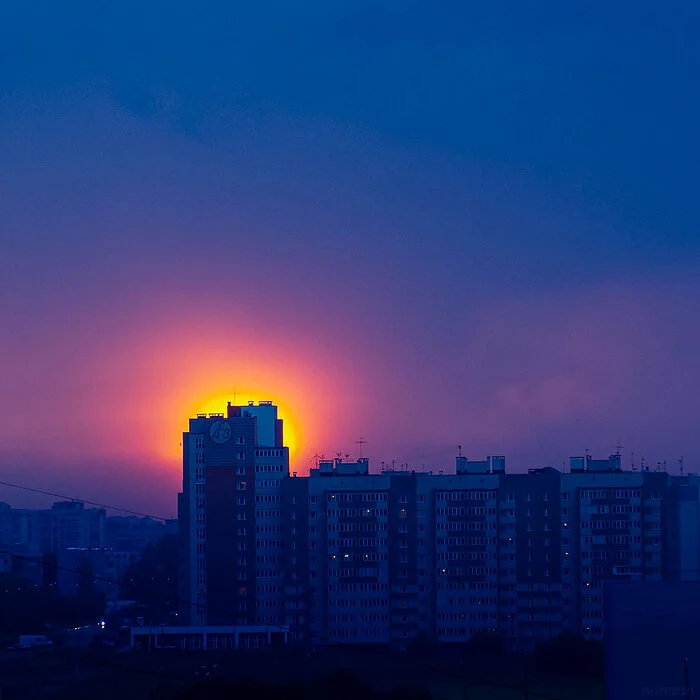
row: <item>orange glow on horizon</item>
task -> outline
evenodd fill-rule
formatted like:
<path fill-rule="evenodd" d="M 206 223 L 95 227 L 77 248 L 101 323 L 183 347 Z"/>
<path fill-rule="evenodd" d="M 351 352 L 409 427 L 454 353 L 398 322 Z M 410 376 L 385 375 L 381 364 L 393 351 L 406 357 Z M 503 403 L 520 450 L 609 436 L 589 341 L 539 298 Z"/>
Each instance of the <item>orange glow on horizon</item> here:
<path fill-rule="evenodd" d="M 284 442 L 290 453 L 290 470 L 305 474 L 311 464 L 315 452 L 321 451 L 332 429 L 328 401 L 331 396 L 349 395 L 344 389 L 345 375 L 339 381 L 337 363 L 330 372 L 315 346 L 293 345 L 278 332 L 273 338 L 265 333 L 253 333 L 254 322 L 235 333 L 218 328 L 208 318 L 198 318 L 195 326 L 160 329 L 139 342 L 132 340 L 126 354 L 133 353 L 131 364 L 140 372 L 138 414 L 143 417 L 135 426 L 132 443 L 163 464 L 170 473 L 182 470 L 182 435 L 188 428 L 188 420 L 199 414 L 226 413 L 228 403 L 245 407 L 250 402 L 271 401 L 278 409 L 278 417 L 283 420 Z M 115 353 L 115 365 L 124 363 L 125 353 Z"/>

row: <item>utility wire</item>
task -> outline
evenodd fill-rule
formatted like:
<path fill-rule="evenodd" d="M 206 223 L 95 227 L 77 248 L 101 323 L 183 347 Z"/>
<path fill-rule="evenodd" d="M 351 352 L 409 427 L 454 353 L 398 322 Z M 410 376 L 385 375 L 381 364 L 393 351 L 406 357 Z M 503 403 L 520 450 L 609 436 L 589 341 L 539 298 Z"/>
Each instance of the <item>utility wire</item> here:
<path fill-rule="evenodd" d="M 40 489 L 17 484 L 4 481 L 0 481 L 0 486 L 4 486 L 37 494 L 45 495 L 68 501 L 77 502 L 104 509 L 121 512 L 127 514 L 159 521 L 167 522 L 173 520 L 172 518 L 166 518 L 116 506 L 101 503 L 80 498 L 77 498 Z"/>

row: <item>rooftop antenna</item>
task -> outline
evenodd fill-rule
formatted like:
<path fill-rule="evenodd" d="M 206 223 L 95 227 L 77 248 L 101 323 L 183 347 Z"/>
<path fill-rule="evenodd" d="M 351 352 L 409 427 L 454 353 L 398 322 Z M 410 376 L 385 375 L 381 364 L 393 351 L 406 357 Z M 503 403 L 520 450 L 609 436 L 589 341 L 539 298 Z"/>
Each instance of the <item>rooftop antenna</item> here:
<path fill-rule="evenodd" d="M 459 445 L 458 446 L 458 455 L 461 459 L 462 455 L 462 448 L 461 444 Z"/>
<path fill-rule="evenodd" d="M 237 389 L 234 385 L 233 392 L 233 402 L 234 406 L 236 405 Z"/>
<path fill-rule="evenodd" d="M 345 456 L 347 462 L 348 460 L 349 462 L 350 455 L 348 452 Z"/>
<path fill-rule="evenodd" d="M 678 461 L 679 462 L 680 470 L 680 475 L 683 476 L 684 474 L 683 456 L 681 456 Z"/>
<path fill-rule="evenodd" d="M 367 442 L 363 437 L 359 437 L 361 438 L 355 443 L 359 445 L 360 459 L 364 458 L 363 457 L 363 446 L 368 443 Z"/>
<path fill-rule="evenodd" d="M 635 454 L 633 451 L 631 454 L 631 467 L 632 471 L 636 471 L 635 458 Z"/>
<path fill-rule="evenodd" d="M 586 461 L 587 463 L 590 457 L 590 451 L 587 447 L 585 450 L 585 455 Z"/>

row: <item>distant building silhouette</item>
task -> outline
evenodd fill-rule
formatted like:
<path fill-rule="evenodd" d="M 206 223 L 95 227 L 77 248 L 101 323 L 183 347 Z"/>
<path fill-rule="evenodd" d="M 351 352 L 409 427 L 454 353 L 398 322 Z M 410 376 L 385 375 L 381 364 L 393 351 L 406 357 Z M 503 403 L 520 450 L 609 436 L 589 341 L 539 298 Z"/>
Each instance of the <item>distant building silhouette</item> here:
<path fill-rule="evenodd" d="M 454 475 L 390 470 L 370 474 L 368 461 L 321 460 L 308 477 L 289 476 L 288 455 L 276 407 L 264 404 L 229 408 L 226 415 L 197 416 L 184 436 L 184 477 L 180 505 L 182 577 L 183 619 L 189 624 L 232 624 L 246 620 L 289 625 L 291 640 L 375 643 L 402 649 L 421 630 L 442 643 L 463 642 L 482 631 L 498 634 L 519 649 L 527 649 L 566 630 L 596 639 L 603 636 L 603 586 L 606 581 L 656 581 L 700 577 L 699 478 L 644 471 L 624 472 L 618 454 L 602 460 L 574 456 L 567 474 L 550 467 L 507 475 L 502 455 L 475 462 L 459 455 Z"/>
<path fill-rule="evenodd" d="M 104 509 L 86 508 L 83 503 L 76 501 L 61 501 L 53 504 L 50 509 L 36 510 L 11 508 L 8 504 L 0 503 L 0 544 L 17 553 L 30 554 L 55 554 L 61 549 L 69 547 L 103 547 L 105 543 L 105 529 L 106 513 Z"/>

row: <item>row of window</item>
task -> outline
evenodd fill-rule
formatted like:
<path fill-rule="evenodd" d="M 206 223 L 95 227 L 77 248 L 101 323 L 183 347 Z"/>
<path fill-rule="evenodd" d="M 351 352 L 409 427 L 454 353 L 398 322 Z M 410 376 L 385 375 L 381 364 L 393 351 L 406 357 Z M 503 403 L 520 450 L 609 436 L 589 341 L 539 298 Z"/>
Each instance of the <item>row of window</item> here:
<path fill-rule="evenodd" d="M 333 511 L 329 511 L 328 516 L 332 517 L 388 517 L 388 510 L 379 508 L 356 508 L 350 507 L 348 508 L 340 507 Z"/>
<path fill-rule="evenodd" d="M 262 480 L 256 480 L 255 484 L 256 488 L 280 488 L 280 480 L 274 479 L 264 479 Z"/>
<path fill-rule="evenodd" d="M 496 568 L 492 567 L 441 567 L 443 568 L 438 568 L 436 572 L 438 576 L 473 576 L 496 575 Z"/>
<path fill-rule="evenodd" d="M 385 553 L 378 553 L 374 553 L 358 554 L 357 557 L 354 553 L 340 554 L 329 554 L 328 557 L 329 561 L 337 561 L 346 562 L 355 561 L 372 562 L 387 561 L 389 556 Z"/>
<path fill-rule="evenodd" d="M 437 523 L 435 528 L 439 531 L 453 531 L 457 532 L 470 531 L 480 532 L 479 531 L 495 530 L 495 525 L 481 521 L 461 521 L 457 522 Z"/>
<path fill-rule="evenodd" d="M 590 521 L 581 521 L 580 525 L 582 529 L 591 529 L 595 530 L 606 529 L 620 529 L 641 528 L 641 521 L 623 520 L 601 519 L 600 520 Z"/>
<path fill-rule="evenodd" d="M 281 516 L 281 511 L 278 509 L 256 509 L 256 518 L 267 519 L 279 519 Z"/>
<path fill-rule="evenodd" d="M 436 516 L 461 516 L 468 515 L 473 516 L 496 515 L 496 507 L 459 507 L 451 506 L 453 507 L 439 508 L 436 509 Z"/>
<path fill-rule="evenodd" d="M 641 536 L 623 535 L 597 535 L 589 536 L 587 535 L 582 538 L 584 544 L 622 544 L 641 543 Z"/>
<path fill-rule="evenodd" d="M 491 501 L 496 499 L 496 493 L 492 491 L 465 490 L 463 491 L 436 491 L 435 495 L 436 501 L 459 501 L 468 500 Z"/>
<path fill-rule="evenodd" d="M 481 546 L 496 545 L 496 537 L 447 537 L 449 538 L 439 537 L 436 541 L 437 546 Z"/>
<path fill-rule="evenodd" d="M 328 547 L 332 548 L 337 547 L 344 547 L 348 548 L 355 547 L 371 547 L 388 546 L 388 539 L 373 537 L 369 538 L 365 537 L 358 537 L 356 538 L 349 538 L 329 539 L 328 542 Z"/>
<path fill-rule="evenodd" d="M 604 489 L 580 489 L 580 500 L 607 499 L 615 498 L 620 499 L 624 499 L 641 498 L 641 490 L 637 489 L 617 489 L 608 488 Z"/>
<path fill-rule="evenodd" d="M 274 473 L 281 472 L 285 469 L 283 465 L 279 464 L 280 465 L 255 465 L 255 473 Z"/>
<path fill-rule="evenodd" d="M 581 516 L 603 514 L 624 514 L 641 513 L 641 505 L 619 504 L 598 504 L 600 505 L 586 506 L 581 507 Z"/>
<path fill-rule="evenodd" d="M 453 561 L 476 560 L 482 561 L 496 558 L 496 552 L 440 552 L 437 556 L 438 561 Z"/>
<path fill-rule="evenodd" d="M 381 501 L 386 502 L 388 499 L 388 494 L 385 492 L 328 492 L 326 497 L 327 503 L 349 503 L 364 502 L 364 503 Z"/>
<path fill-rule="evenodd" d="M 455 598 L 457 599 L 450 598 L 446 605 L 457 605 L 461 607 L 468 605 L 476 606 L 487 605 L 496 605 L 498 601 L 496 597 L 490 596 L 476 598 L 473 597 L 469 599 L 465 598 Z"/>
<path fill-rule="evenodd" d="M 438 582 L 437 587 L 439 591 L 455 591 L 467 589 L 471 590 L 494 590 L 498 588 L 498 584 L 495 582 Z"/>
<path fill-rule="evenodd" d="M 438 621 L 446 621 L 469 620 L 473 621 L 482 620 L 496 620 L 498 614 L 494 611 L 489 612 L 458 612 L 438 613 L 437 616 Z"/>
<path fill-rule="evenodd" d="M 377 569 L 364 567 L 357 568 L 329 567 L 328 570 L 328 575 L 340 578 L 350 578 L 359 577 L 363 578 L 376 577 L 377 573 Z"/>
<path fill-rule="evenodd" d="M 437 633 L 440 638 L 447 637 L 470 637 L 478 634 L 484 631 L 484 627 L 438 627 Z"/>
<path fill-rule="evenodd" d="M 378 523 L 342 523 L 334 525 L 333 530 L 336 530 L 340 532 L 377 532 L 381 530 L 387 530 L 388 526 L 386 523 Z"/>

